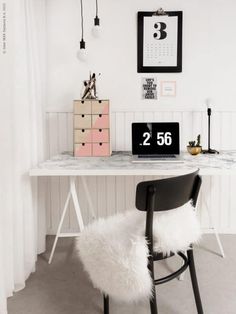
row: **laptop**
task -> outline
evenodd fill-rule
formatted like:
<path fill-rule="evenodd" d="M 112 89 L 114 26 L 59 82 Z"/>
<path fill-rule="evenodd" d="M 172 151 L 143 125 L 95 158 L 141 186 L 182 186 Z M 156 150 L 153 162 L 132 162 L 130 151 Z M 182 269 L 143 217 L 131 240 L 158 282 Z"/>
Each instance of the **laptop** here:
<path fill-rule="evenodd" d="M 175 122 L 147 122 L 143 123 L 132 123 L 132 156 L 133 154 L 132 162 L 156 162 L 154 163 L 163 162 L 169 162 L 182 163 L 183 161 L 180 157 L 180 144 L 179 127 L 179 123 Z"/>

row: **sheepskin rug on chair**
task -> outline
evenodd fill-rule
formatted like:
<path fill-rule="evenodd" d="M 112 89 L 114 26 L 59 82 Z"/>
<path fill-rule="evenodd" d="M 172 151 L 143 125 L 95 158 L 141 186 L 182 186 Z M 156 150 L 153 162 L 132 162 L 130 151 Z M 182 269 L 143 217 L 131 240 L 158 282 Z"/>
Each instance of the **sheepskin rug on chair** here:
<path fill-rule="evenodd" d="M 99 289 L 104 293 L 119 301 L 131 302 L 149 298 L 152 294 L 152 281 L 147 266 L 148 250 L 145 238 L 145 231 L 146 213 L 133 209 L 123 213 L 106 218 L 101 218 L 95 222 L 87 226 L 81 234 L 77 243 L 80 258 L 94 286 Z M 199 223 L 196 217 L 196 213 L 190 203 L 173 210 L 165 212 L 158 212 L 154 214 L 153 232 L 154 236 L 154 245 L 155 251 L 162 252 L 166 254 L 170 252 L 176 252 L 187 249 L 191 243 L 196 243 L 200 238 L 201 233 Z"/>

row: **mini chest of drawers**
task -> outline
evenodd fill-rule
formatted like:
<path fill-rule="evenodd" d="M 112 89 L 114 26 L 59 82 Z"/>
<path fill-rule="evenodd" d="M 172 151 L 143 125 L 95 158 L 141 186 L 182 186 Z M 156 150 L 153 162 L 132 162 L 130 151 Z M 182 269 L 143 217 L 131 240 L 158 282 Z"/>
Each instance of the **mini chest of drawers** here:
<path fill-rule="evenodd" d="M 93 156 L 107 156 L 111 155 L 110 134 L 110 115 L 109 100 L 75 100 L 74 103 L 74 156 L 78 157 Z"/>

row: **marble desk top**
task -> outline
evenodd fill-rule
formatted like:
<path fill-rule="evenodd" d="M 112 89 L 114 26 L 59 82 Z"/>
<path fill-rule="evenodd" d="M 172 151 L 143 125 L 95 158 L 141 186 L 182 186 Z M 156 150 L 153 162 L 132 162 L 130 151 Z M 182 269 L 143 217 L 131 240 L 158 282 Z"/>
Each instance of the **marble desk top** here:
<path fill-rule="evenodd" d="M 158 175 L 162 176 L 169 175 L 179 175 L 191 172 L 199 168 L 201 175 L 236 175 L 236 151 L 222 151 L 217 155 L 206 155 L 200 154 L 196 156 L 193 156 L 187 153 L 182 153 L 181 156 L 183 163 L 136 163 L 131 162 L 132 156 L 130 152 L 113 152 L 112 156 L 108 157 L 73 157 L 72 153 L 65 152 L 50 159 L 38 165 L 37 167 L 30 170 L 30 176 L 105 176 L 112 175 L 116 176 L 120 175 L 124 176 L 129 175 Z"/>

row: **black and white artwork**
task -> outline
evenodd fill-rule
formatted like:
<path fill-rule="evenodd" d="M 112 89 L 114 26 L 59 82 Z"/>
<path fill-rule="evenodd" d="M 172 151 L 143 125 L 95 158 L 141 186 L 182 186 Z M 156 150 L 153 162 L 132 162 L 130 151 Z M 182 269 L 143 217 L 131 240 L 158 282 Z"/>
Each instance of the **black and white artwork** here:
<path fill-rule="evenodd" d="M 138 15 L 138 72 L 182 72 L 182 12 L 168 12 L 164 15 L 157 15 L 150 12 L 139 12 Z"/>
<path fill-rule="evenodd" d="M 142 99 L 157 99 L 157 78 L 153 78 L 147 77 L 149 78 L 142 78 Z"/>

